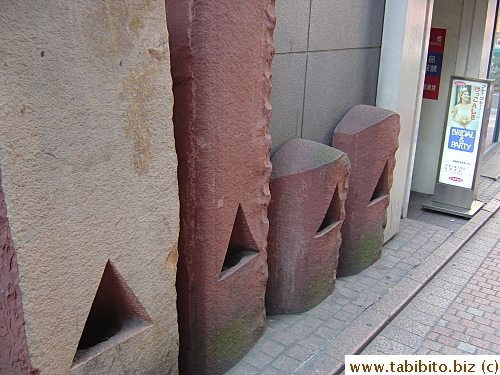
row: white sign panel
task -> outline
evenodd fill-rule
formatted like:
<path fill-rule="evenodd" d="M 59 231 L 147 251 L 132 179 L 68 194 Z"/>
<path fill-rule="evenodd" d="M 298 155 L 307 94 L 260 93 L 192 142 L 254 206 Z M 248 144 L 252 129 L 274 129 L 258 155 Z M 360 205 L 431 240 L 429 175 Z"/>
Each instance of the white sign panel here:
<path fill-rule="evenodd" d="M 479 81 L 460 78 L 452 78 L 450 97 L 444 141 L 442 147 L 442 154 L 438 182 L 445 184 L 468 189 L 472 188 L 475 175 L 476 162 L 478 154 L 483 117 L 487 103 L 489 85 L 488 81 Z"/>

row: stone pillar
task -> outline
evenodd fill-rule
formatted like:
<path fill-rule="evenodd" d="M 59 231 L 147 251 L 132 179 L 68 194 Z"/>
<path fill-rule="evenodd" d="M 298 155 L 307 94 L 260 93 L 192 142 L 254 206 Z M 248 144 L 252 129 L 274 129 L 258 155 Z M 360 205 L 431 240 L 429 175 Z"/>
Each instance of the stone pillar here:
<path fill-rule="evenodd" d="M 1 227 L 2 261 L 17 255 L 19 287 L 22 297 L 22 315 L 19 309 L 18 293 L 9 294 L 7 320 L 20 339 L 19 320 L 24 314 L 26 343 L 32 367 L 44 374 L 122 374 L 127 373 L 178 374 L 178 339 L 175 284 L 179 209 L 172 118 L 173 101 L 164 3 L 146 0 L 32 1 L 20 0 L 15 2 L 3 2 L 0 14 L 0 43 L 2 50 L 0 77 L 0 162 L 2 169 L 2 185 L 13 242 L 5 247 L 5 221 Z M 1 264 L 0 281 L 8 278 L 15 284 L 16 270 Z M 0 366 L 4 365 L 4 334 L 0 331 Z"/>
<path fill-rule="evenodd" d="M 268 314 L 289 314 L 307 311 L 321 302 L 333 291 L 337 267 L 341 237 L 340 229 L 345 217 L 345 208 L 349 171 L 349 161 L 345 153 L 328 146 L 304 139 L 294 139 L 285 144 L 272 158 L 273 170 L 270 186 L 272 200 L 269 207 L 270 227 L 268 249 L 269 278 L 266 295 L 266 306 Z"/>
<path fill-rule="evenodd" d="M 346 153 L 351 161 L 351 171 L 349 181 L 349 190 L 346 203 L 346 218 L 341 230 L 342 238 L 338 270 L 338 276 L 346 276 L 356 274 L 369 266 L 379 259 L 383 242 L 383 235 L 387 220 L 387 210 L 395 163 L 395 153 L 398 147 L 399 123 L 399 115 L 391 111 L 367 105 L 359 105 L 352 108 L 341 121 L 335 130 L 332 146 Z"/>
<path fill-rule="evenodd" d="M 272 41 L 274 22 L 274 0 L 195 0 L 187 2 L 183 0 L 167 0 L 167 24 L 169 28 L 175 103 L 174 112 L 175 139 L 179 160 L 179 181 L 181 204 L 181 229 L 179 243 L 179 268 L 177 281 L 180 340 L 180 369 L 182 374 L 222 374 L 236 363 L 252 346 L 260 336 L 265 322 L 264 294 L 267 277 L 266 250 L 268 228 L 267 207 L 270 196 L 268 186 L 271 168 L 269 157 L 271 143 L 268 128 L 271 112 L 269 100 L 271 87 L 271 62 L 274 51 Z"/>

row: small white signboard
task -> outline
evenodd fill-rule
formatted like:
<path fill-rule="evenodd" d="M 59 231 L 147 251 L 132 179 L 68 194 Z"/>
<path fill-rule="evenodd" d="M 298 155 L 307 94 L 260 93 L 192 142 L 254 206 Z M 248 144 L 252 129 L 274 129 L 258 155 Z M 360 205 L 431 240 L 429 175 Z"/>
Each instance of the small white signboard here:
<path fill-rule="evenodd" d="M 478 168 L 483 152 L 483 146 L 491 104 L 491 88 L 492 80 L 467 78 L 452 76 L 451 78 L 446 120 L 442 143 L 440 161 L 434 196 L 424 207 L 467 217 L 471 217 L 482 205 L 475 201 L 476 195 L 476 181 L 478 174 Z"/>

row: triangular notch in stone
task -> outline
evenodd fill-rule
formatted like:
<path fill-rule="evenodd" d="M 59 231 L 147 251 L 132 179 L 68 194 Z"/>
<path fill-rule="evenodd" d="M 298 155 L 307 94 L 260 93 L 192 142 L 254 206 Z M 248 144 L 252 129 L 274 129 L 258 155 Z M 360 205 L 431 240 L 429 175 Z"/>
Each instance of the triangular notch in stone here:
<path fill-rule="evenodd" d="M 73 365 L 80 363 L 106 349 L 117 344 L 141 331 L 153 323 L 146 311 L 125 281 L 109 259 L 106 265 L 79 342 Z"/>
<path fill-rule="evenodd" d="M 370 202 L 372 202 L 389 194 L 389 173 L 388 160 L 385 165 L 382 173 L 373 192 L 371 197 Z"/>
<path fill-rule="evenodd" d="M 315 237 L 318 237 L 330 231 L 336 224 L 340 222 L 340 218 L 341 210 L 342 203 L 340 198 L 338 184 L 337 184 L 333 195 L 328 208 L 322 222 L 317 231 Z"/>
<path fill-rule="evenodd" d="M 220 280 L 237 269 L 254 257 L 259 253 L 257 245 L 250 230 L 241 205 L 239 204 L 229 243 L 219 278 Z"/>

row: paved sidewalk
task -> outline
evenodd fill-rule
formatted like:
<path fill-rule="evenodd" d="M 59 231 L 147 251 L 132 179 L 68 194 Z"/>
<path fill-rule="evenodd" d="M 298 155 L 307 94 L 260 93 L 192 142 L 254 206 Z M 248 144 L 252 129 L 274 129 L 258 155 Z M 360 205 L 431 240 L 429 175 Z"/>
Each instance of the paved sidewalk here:
<path fill-rule="evenodd" d="M 498 254 L 498 215 L 494 215 L 500 207 L 500 182 L 490 177 L 480 177 L 478 200 L 488 203 L 470 220 L 430 211 L 424 211 L 419 207 L 425 197 L 417 195 L 412 197 L 408 218 L 402 220 L 399 233 L 383 247 L 381 259 L 358 275 L 337 279 L 335 290 L 323 303 L 306 313 L 268 317 L 264 334 L 251 351 L 232 369 L 225 375 L 282 375 L 337 374 L 343 371 L 344 355 L 349 354 L 380 354 L 387 350 L 407 350 L 399 354 L 412 351 L 416 354 L 424 353 L 428 349 L 440 353 L 471 350 L 475 347 L 478 354 L 484 350 L 494 352 L 498 349 L 491 340 L 487 349 L 485 343 L 459 336 L 461 330 L 452 324 L 466 325 L 466 319 L 472 316 L 471 325 L 482 324 L 470 329 L 485 330 L 486 321 L 478 318 L 489 319 L 491 329 L 482 336 L 478 333 L 473 337 L 487 342 L 493 329 L 498 322 L 491 317 L 491 306 L 477 301 L 469 306 L 472 310 L 459 312 L 457 306 L 469 294 L 467 281 L 476 282 L 471 276 L 477 271 L 478 283 L 498 283 L 498 279 L 486 278 L 482 267 L 494 267 L 485 260 L 489 254 Z M 492 165 L 498 165 L 500 161 L 500 151 L 487 161 Z M 449 267 L 463 273 L 457 275 L 442 276 Z M 399 330 L 403 330 L 408 341 L 398 337 Z M 440 338 L 448 343 L 439 342 L 440 347 L 430 343 Z M 423 314 L 433 316 L 434 320 L 426 320 Z M 412 319 L 410 328 L 406 321 L 400 319 Z M 459 256 L 465 256 L 464 261 L 457 261 Z M 428 292 L 433 284 L 436 292 Z M 483 316 L 474 315 L 472 311 L 477 313 L 484 312 Z M 474 288 L 472 283 L 470 294 L 474 295 Z M 452 259 L 450 266 L 445 265 Z"/>
<path fill-rule="evenodd" d="M 382 331 L 360 354 L 366 355 L 383 354 L 479 354 L 483 355 L 500 354 L 500 243 L 499 239 L 500 213 L 496 213 L 488 222 L 408 305 Z"/>

